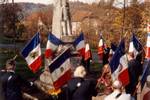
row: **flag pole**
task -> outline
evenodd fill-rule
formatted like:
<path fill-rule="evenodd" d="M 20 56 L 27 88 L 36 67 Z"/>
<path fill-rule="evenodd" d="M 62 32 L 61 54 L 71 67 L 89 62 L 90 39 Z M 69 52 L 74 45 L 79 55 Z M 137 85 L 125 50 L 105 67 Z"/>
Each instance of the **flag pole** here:
<path fill-rule="evenodd" d="M 14 61 L 18 56 L 19 55 L 15 55 L 13 58 Z"/>

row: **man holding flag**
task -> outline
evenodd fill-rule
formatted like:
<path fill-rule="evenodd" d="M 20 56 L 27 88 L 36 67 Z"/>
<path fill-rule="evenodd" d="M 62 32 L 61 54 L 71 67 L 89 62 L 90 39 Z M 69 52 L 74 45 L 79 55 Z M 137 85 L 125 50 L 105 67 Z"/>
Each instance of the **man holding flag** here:
<path fill-rule="evenodd" d="M 90 63 L 92 60 L 92 55 L 89 44 L 87 43 L 86 42 L 85 55 L 85 59 L 84 57 L 85 62 L 85 66 L 87 70 L 87 72 L 90 72 Z"/>
<path fill-rule="evenodd" d="M 128 67 L 129 75 L 130 83 L 124 88 L 126 88 L 126 92 L 131 94 L 133 96 L 136 89 L 136 87 L 138 83 L 139 77 L 142 73 L 142 66 L 141 61 L 136 59 L 137 58 L 141 55 L 142 50 L 142 46 L 140 42 L 136 36 L 134 35 L 136 34 L 132 34 L 132 36 L 129 47 L 128 60 Z M 136 96 L 135 97 L 136 99 Z"/>

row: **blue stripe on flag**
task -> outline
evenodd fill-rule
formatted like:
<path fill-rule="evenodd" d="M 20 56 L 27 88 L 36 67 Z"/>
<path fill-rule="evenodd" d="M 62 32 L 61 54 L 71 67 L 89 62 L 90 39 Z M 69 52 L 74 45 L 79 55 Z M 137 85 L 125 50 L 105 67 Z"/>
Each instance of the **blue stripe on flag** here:
<path fill-rule="evenodd" d="M 133 42 L 134 47 L 139 53 L 142 49 L 142 45 L 138 39 L 135 35 L 134 33 L 132 36 L 131 42 L 132 40 Z"/>
<path fill-rule="evenodd" d="M 52 42 L 53 44 L 58 45 L 63 44 L 63 42 L 54 35 L 51 33 L 49 33 L 48 38 L 48 40 Z"/>
<path fill-rule="evenodd" d="M 30 42 L 29 40 L 29 42 L 24 48 L 21 53 L 25 59 L 31 51 L 35 48 L 37 47 L 37 46 L 40 42 L 39 32 L 37 32 L 33 37 L 31 40 Z"/>
<path fill-rule="evenodd" d="M 117 48 L 117 45 L 116 45 L 113 43 L 111 43 L 111 48 L 114 52 Z"/>
<path fill-rule="evenodd" d="M 144 67 L 143 73 L 141 79 L 141 88 L 142 90 L 146 81 L 147 76 L 150 75 L 150 60 L 146 59 L 145 59 L 143 67 Z"/>
<path fill-rule="evenodd" d="M 125 54 L 125 44 L 124 39 L 122 39 L 118 47 L 115 52 L 115 53 L 112 58 L 112 59 L 109 64 L 111 69 L 112 74 L 116 69 L 117 69 L 120 62 L 120 58 Z"/>
<path fill-rule="evenodd" d="M 77 46 L 78 45 L 80 41 L 84 40 L 84 37 L 83 33 L 80 33 L 80 34 L 76 39 L 73 44 L 75 46 Z"/>
<path fill-rule="evenodd" d="M 50 71 L 51 73 L 61 66 L 67 59 L 71 57 L 70 49 L 69 48 L 61 54 L 59 55 L 61 56 L 59 56 L 55 59 L 53 61 L 49 66 Z"/>

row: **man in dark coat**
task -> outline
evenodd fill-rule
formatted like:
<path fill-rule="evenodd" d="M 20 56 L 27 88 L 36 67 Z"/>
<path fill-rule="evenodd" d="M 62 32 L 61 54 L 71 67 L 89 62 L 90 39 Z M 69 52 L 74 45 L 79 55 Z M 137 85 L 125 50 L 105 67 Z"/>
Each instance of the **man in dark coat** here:
<path fill-rule="evenodd" d="M 3 77 L 3 81 L 2 85 L 4 94 L 5 96 L 5 100 L 20 100 L 24 99 L 22 97 L 22 93 L 21 89 L 23 86 L 27 86 L 29 87 L 33 85 L 34 84 L 27 81 L 22 78 L 17 74 L 16 74 L 14 70 L 15 70 L 15 61 L 12 59 L 8 60 L 6 63 L 6 67 L 7 73 L 5 73 Z"/>
<path fill-rule="evenodd" d="M 92 100 L 92 96 L 96 96 L 97 95 L 96 86 L 97 82 L 93 80 L 87 80 L 84 78 L 86 74 L 85 68 L 82 66 L 80 66 L 76 68 L 74 73 L 74 77 L 68 82 L 67 87 L 68 99 L 66 100 Z"/>
<path fill-rule="evenodd" d="M 1 71 L 0 69 L 0 100 L 4 100 L 4 94 L 2 89 L 3 77 L 6 72 L 6 71 L 2 69 Z"/>
<path fill-rule="evenodd" d="M 138 84 L 139 77 L 142 72 L 142 66 L 141 62 L 136 59 L 135 59 L 130 55 L 128 55 L 128 61 L 129 59 L 128 64 L 128 68 L 129 74 L 130 82 L 125 88 L 127 93 L 131 94 L 133 97 L 134 92 L 135 92 L 137 84 Z M 136 96 L 135 97 L 136 99 Z"/>

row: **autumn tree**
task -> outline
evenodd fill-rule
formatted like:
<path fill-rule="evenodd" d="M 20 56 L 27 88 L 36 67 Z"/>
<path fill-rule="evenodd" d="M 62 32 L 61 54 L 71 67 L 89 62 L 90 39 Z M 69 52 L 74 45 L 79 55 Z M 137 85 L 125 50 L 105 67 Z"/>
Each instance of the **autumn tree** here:
<path fill-rule="evenodd" d="M 20 20 L 21 21 L 23 17 L 21 16 L 23 16 L 21 7 L 17 4 L 16 3 L 12 4 L 11 3 L 8 3 L 1 5 L 2 6 L 1 9 L 1 17 L 2 19 L 1 20 L 3 28 L 2 26 L 2 32 L 4 36 L 11 37 L 15 37 L 17 34 L 17 26 L 19 22 L 20 24 Z"/>
<path fill-rule="evenodd" d="M 45 8 L 31 14 L 29 15 L 31 16 L 26 17 L 24 21 L 25 27 L 26 27 L 26 31 L 23 35 L 24 38 L 26 38 L 30 39 L 36 32 L 40 31 L 40 33 L 43 39 L 42 38 L 42 42 L 45 42 L 46 41 L 48 32 L 50 31 L 52 26 L 51 27 L 52 21 L 52 12 L 50 8 L 48 7 L 49 8 Z M 41 29 L 39 29 L 38 24 L 39 20 L 41 21 L 40 23 L 42 24 Z"/>

